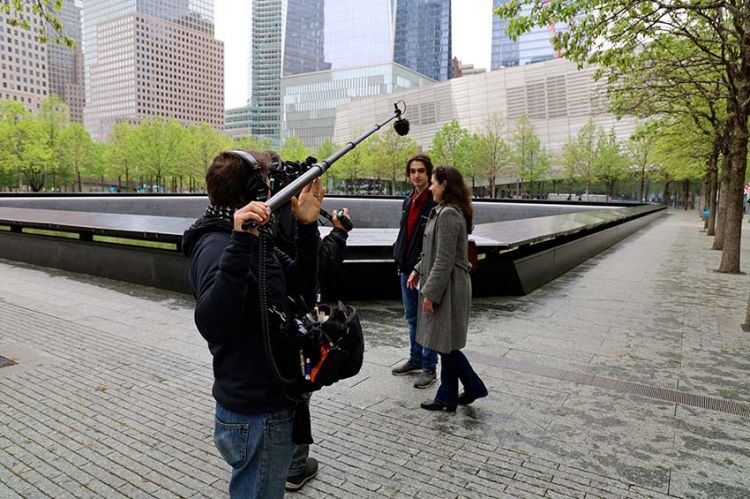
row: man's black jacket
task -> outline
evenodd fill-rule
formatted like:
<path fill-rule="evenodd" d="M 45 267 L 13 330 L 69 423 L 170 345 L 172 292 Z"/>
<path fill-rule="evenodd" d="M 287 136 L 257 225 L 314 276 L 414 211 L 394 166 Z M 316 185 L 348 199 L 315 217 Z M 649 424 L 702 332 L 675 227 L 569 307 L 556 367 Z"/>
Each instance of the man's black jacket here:
<path fill-rule="evenodd" d="M 428 220 L 430 211 L 435 205 L 432 194 L 432 192 L 428 192 L 428 198 L 425 202 L 420 212 L 416 227 L 414 227 L 413 233 L 411 239 L 408 238 L 408 216 L 413 193 L 408 195 L 405 199 L 402 206 L 402 214 L 400 224 L 400 229 L 393 250 L 393 256 L 400 273 L 409 274 L 413 270 L 421 255 L 424 231 Z"/>
<path fill-rule="evenodd" d="M 183 234 L 183 251 L 192 258 L 189 273 L 189 280 L 196 299 L 195 322 L 201 334 L 208 343 L 213 359 L 214 378 L 213 395 L 220 404 L 229 410 L 245 414 L 274 411 L 295 406 L 284 395 L 282 385 L 275 380 L 266 357 L 261 326 L 259 289 L 257 280 L 260 242 L 258 237 L 245 232 L 234 232 L 229 221 L 201 218 Z M 297 226 L 296 257 L 294 262 L 280 250 L 274 248 L 267 253 L 267 279 L 269 290 L 269 304 L 289 314 L 288 296 L 304 296 L 307 301 L 314 295 L 317 266 L 318 231 L 316 223 Z"/>

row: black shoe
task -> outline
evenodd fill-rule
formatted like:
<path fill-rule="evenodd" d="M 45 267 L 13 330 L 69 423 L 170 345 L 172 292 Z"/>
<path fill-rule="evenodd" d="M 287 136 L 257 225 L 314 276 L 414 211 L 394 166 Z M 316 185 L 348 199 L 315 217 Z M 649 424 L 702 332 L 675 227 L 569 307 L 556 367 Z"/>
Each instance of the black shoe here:
<path fill-rule="evenodd" d="M 452 413 L 456 412 L 456 406 L 450 406 L 438 401 L 434 400 L 429 402 L 424 402 L 420 404 L 421 408 L 430 411 L 440 411 L 444 410 L 447 412 Z"/>
<path fill-rule="evenodd" d="M 417 365 L 408 360 L 400 365 L 392 369 L 392 374 L 397 376 L 404 375 L 421 372 L 422 370 L 421 366 Z"/>
<path fill-rule="evenodd" d="M 488 393 L 486 389 L 484 392 L 475 396 L 471 396 L 467 394 L 463 391 L 459 394 L 458 399 L 458 403 L 461 405 L 469 405 L 477 399 L 487 397 Z"/>
<path fill-rule="evenodd" d="M 295 491 L 301 489 L 304 485 L 306 483 L 317 475 L 318 469 L 318 463 L 316 459 L 312 458 L 307 458 L 304 471 L 297 475 L 287 477 L 285 488 L 288 491 Z"/>

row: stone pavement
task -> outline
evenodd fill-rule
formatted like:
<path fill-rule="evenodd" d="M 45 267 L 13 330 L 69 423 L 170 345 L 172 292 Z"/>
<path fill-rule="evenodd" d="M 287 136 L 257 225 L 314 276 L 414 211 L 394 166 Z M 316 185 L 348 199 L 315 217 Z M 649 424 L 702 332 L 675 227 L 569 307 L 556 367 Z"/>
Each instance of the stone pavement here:
<path fill-rule="evenodd" d="M 750 335 L 739 330 L 750 291 L 750 277 L 714 273 L 720 258 L 694 213 L 674 212 L 527 297 L 475 299 L 467 353 L 492 393 L 453 415 L 429 413 L 418 408 L 436 389 L 416 390 L 410 377 L 391 377 L 390 368 L 402 360 L 407 350 L 406 331 L 399 302 L 359 302 L 367 337 L 366 363 L 359 376 L 314 394 L 311 402 L 316 443 L 311 453 L 321 461 L 320 474 L 295 496 L 326 497 L 750 497 Z M 17 363 L 0 369 L 0 497 L 224 497 L 229 473 L 212 444 L 211 358 L 192 321 L 192 297 L 0 260 L 0 355 Z M 744 238 L 743 268 L 750 266 L 750 238 Z"/>

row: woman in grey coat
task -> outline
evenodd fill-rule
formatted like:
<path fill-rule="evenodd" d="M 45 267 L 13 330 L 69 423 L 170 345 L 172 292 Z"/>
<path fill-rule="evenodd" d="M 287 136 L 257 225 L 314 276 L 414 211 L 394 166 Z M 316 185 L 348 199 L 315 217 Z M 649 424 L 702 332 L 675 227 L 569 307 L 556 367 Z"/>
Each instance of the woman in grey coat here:
<path fill-rule="evenodd" d="M 473 209 L 469 192 L 459 171 L 451 166 L 439 166 L 434 171 L 430 188 L 437 205 L 431 212 L 424 234 L 423 251 L 419 262 L 409 277 L 407 286 L 413 288 L 419 285 L 421 306 L 418 313 L 416 340 L 425 347 L 441 353 L 441 384 L 433 401 L 421 403 L 421 407 L 427 410 L 444 410 L 454 413 L 458 404 L 467 405 L 489 393 L 461 350 L 466 343 L 471 297 L 470 263 L 468 259 L 468 236 L 472 228 Z M 459 379 L 465 388 L 459 395 L 458 388 Z"/>

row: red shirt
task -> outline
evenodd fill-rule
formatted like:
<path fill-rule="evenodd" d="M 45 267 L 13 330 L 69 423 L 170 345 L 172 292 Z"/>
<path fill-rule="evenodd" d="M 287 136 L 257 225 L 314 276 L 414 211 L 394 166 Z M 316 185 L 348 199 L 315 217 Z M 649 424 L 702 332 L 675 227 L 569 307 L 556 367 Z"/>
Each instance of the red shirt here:
<path fill-rule="evenodd" d="M 429 188 L 425 188 L 418 196 L 415 189 L 412 194 L 407 222 L 407 236 L 410 241 L 414 230 L 416 226 L 421 212 L 429 196 Z"/>

